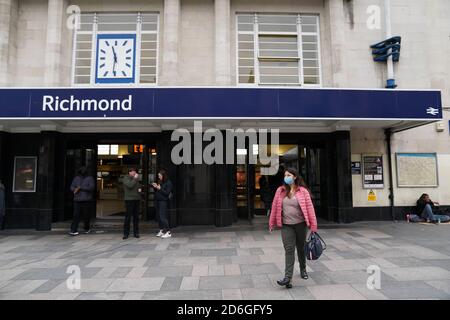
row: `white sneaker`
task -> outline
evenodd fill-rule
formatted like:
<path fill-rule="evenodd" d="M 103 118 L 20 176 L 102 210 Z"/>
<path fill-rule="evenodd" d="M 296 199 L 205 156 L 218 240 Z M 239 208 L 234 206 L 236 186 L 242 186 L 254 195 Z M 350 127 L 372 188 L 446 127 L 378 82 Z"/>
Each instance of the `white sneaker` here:
<path fill-rule="evenodd" d="M 157 235 L 155 236 L 160 237 L 163 235 L 164 235 L 163 229 L 162 231 L 161 229 Z"/>
<path fill-rule="evenodd" d="M 170 238 L 171 236 L 171 232 L 169 231 L 167 232 L 160 237 L 162 238 Z"/>
<path fill-rule="evenodd" d="M 69 235 L 74 236 L 76 236 L 80 234 L 77 232 L 69 232 Z"/>

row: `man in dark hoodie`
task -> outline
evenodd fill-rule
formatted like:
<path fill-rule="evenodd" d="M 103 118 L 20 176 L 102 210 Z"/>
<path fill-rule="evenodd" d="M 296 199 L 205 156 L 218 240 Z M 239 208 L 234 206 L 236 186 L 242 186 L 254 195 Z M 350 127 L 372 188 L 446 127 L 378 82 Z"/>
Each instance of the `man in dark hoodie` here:
<path fill-rule="evenodd" d="M 70 235 L 74 236 L 78 235 L 78 227 L 80 219 L 80 216 L 82 216 L 84 221 L 84 227 L 85 233 L 90 233 L 91 230 L 90 223 L 92 202 L 94 199 L 93 193 L 95 189 L 95 182 L 93 177 L 88 175 L 88 171 L 85 167 L 81 167 L 78 171 L 76 176 L 73 180 L 70 189 L 74 194 L 74 210 L 73 219 L 71 227 Z"/>

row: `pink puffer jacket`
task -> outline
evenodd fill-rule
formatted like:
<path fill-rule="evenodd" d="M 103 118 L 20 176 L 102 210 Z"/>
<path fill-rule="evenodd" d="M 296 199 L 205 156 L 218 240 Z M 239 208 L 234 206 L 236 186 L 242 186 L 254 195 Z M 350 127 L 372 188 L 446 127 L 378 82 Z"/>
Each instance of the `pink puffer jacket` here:
<path fill-rule="evenodd" d="M 315 212 L 309 191 L 303 187 L 298 187 L 295 195 L 296 199 L 297 199 L 304 216 L 306 224 L 312 232 L 317 232 L 317 221 L 316 217 Z M 280 186 L 277 190 L 275 194 L 272 206 L 269 222 L 269 229 L 276 227 L 282 228 L 282 202 L 286 194 L 286 190 L 284 186 Z"/>

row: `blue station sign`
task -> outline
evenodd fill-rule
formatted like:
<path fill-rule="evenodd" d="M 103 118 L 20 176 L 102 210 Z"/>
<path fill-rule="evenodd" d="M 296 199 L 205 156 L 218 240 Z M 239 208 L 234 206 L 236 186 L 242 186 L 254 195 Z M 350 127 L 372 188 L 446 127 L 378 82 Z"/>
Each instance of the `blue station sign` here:
<path fill-rule="evenodd" d="M 113 118 L 244 118 L 272 118 L 327 119 L 381 119 L 440 120 L 442 116 L 441 91 L 437 90 L 380 90 L 372 89 L 249 88 L 210 87 L 160 88 L 8 88 L 0 89 L 0 119 L 46 119 Z"/>

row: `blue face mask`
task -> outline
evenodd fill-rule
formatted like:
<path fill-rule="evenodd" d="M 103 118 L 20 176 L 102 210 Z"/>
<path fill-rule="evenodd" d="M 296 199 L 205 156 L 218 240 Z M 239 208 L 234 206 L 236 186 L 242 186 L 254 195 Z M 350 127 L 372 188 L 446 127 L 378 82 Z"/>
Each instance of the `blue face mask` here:
<path fill-rule="evenodd" d="M 285 176 L 284 178 L 284 182 L 288 185 L 290 185 L 294 183 L 294 181 L 293 177 L 289 176 Z"/>

